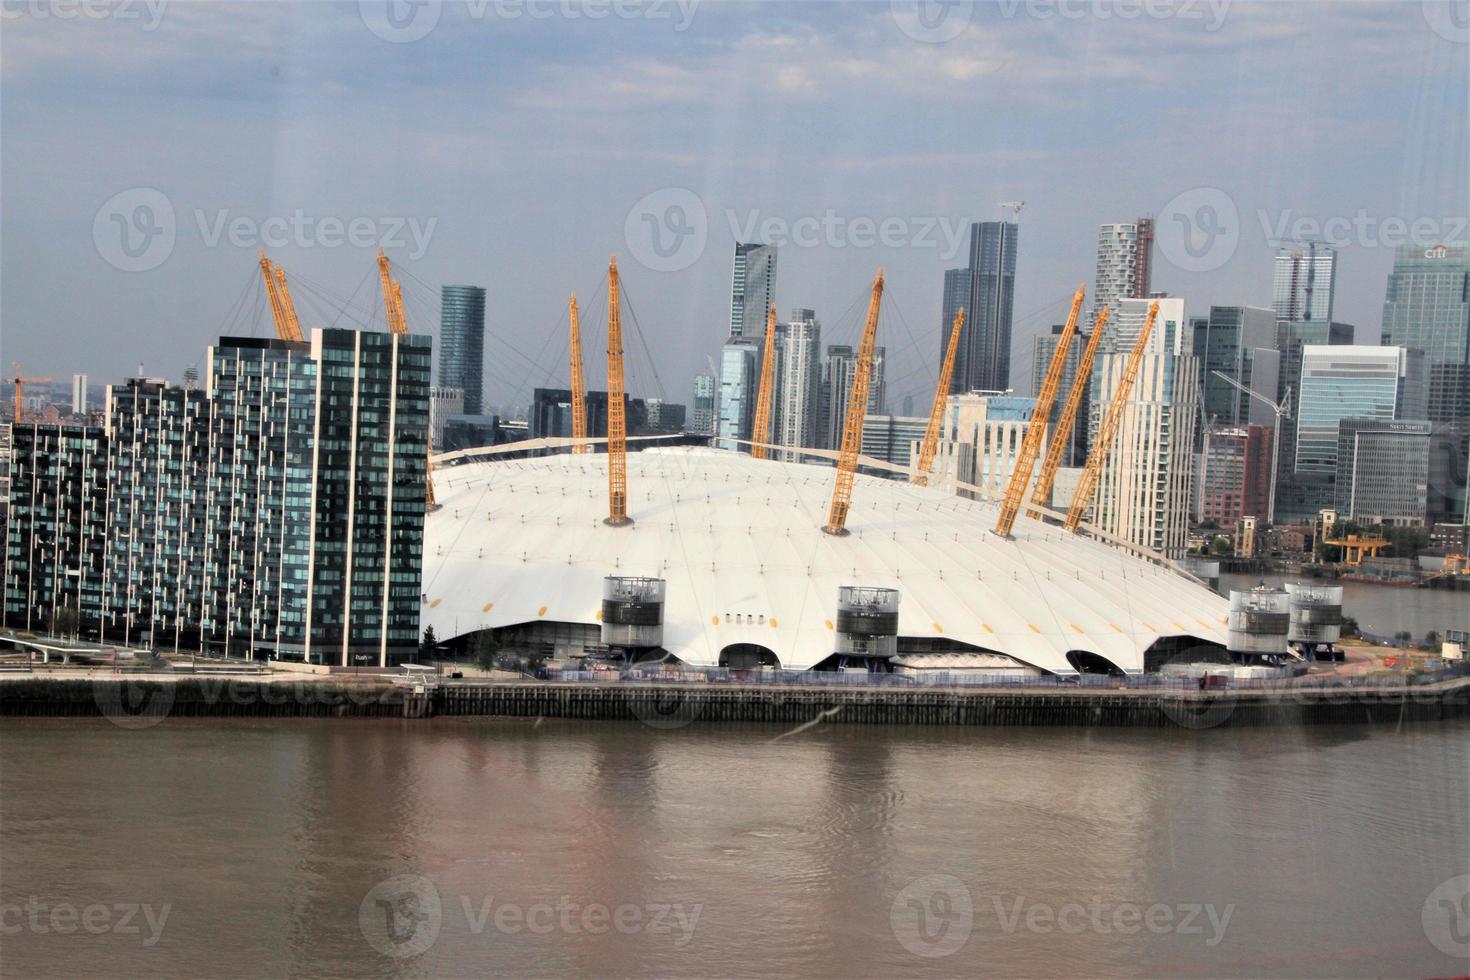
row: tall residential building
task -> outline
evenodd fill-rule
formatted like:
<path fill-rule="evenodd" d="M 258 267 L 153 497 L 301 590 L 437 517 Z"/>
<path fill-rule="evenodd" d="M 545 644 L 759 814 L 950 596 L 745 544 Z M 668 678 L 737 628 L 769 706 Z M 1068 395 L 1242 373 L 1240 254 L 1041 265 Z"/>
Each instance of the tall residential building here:
<path fill-rule="evenodd" d="M 1102 224 L 1099 229 L 1096 274 L 1085 329 L 1090 327 L 1103 306 L 1116 310 L 1121 299 L 1147 297 L 1151 291 L 1151 262 L 1154 239 L 1153 221 L 1149 218 L 1140 218 L 1130 223 Z"/>
<path fill-rule="evenodd" d="M 1276 403 L 1279 377 L 1279 355 L 1276 349 L 1277 331 L 1275 316 L 1270 309 L 1244 306 L 1211 306 L 1209 316 L 1192 318 L 1194 354 L 1200 359 L 1202 388 L 1200 432 L 1212 422 L 1217 425 L 1230 427 L 1274 423 L 1274 411 L 1260 399 Z M 1216 370 L 1261 396 L 1254 399 L 1217 375 Z"/>
<path fill-rule="evenodd" d="M 755 402 L 758 392 L 760 360 L 762 355 L 762 341 L 733 335 L 722 348 L 720 366 L 719 412 L 717 422 L 718 447 L 731 450 L 746 449 L 737 440 L 748 440 L 751 435 Z"/>
<path fill-rule="evenodd" d="M 441 450 L 445 445 L 445 429 L 449 419 L 456 416 L 465 414 L 464 403 L 464 392 L 455 388 L 435 387 L 430 390 L 430 414 L 431 446 Z"/>
<path fill-rule="evenodd" d="M 18 494 L 8 517 L 4 575 L 4 618 L 9 625 L 38 629 L 63 608 L 76 610 L 85 636 L 240 657 L 269 656 L 331 665 L 392 664 L 414 656 L 418 642 L 431 348 L 429 337 L 317 329 L 308 343 L 226 337 L 209 350 L 210 375 L 202 392 L 144 378 L 108 388 L 104 426 L 28 424 L 17 428 Z"/>
<path fill-rule="evenodd" d="M 1036 406 L 1036 399 L 997 393 L 972 392 L 949 396 L 943 422 L 941 443 L 930 482 L 931 486 L 952 486 L 956 481 L 979 487 L 979 491 L 965 489 L 957 490 L 960 495 L 971 499 L 1000 500 L 1004 495 Z M 1043 438 L 1040 453 L 1044 457 L 1047 439 Z"/>
<path fill-rule="evenodd" d="M 821 443 L 824 448 L 840 449 L 849 397 L 856 370 L 856 351 L 849 345 L 829 345 L 823 371 L 820 398 L 821 403 L 819 424 L 825 433 Z M 886 385 L 884 374 L 886 351 L 885 347 L 876 347 L 870 380 L 866 415 L 884 415 Z"/>
<path fill-rule="evenodd" d="M 975 390 L 1006 390 L 1010 388 L 1010 363 L 1014 290 L 1018 228 L 1014 222 L 979 222 L 971 225 L 969 260 L 967 268 L 946 271 L 944 283 L 944 308 L 941 335 L 941 358 L 946 350 L 956 307 L 963 304 L 967 314 L 950 389 L 955 394 Z M 967 292 L 967 302 L 959 303 L 961 287 Z"/>
<path fill-rule="evenodd" d="M 1309 320 L 1330 321 L 1332 317 L 1335 291 L 1336 249 L 1323 243 L 1306 242 L 1294 248 L 1280 248 L 1276 254 L 1273 285 L 1273 311 L 1276 319 L 1285 322 Z"/>
<path fill-rule="evenodd" d="M 486 289 L 474 286 L 449 285 L 442 287 L 438 383 L 439 387 L 460 389 L 464 394 L 464 413 L 478 416 L 483 410 L 483 386 Z"/>
<path fill-rule="evenodd" d="M 1341 517 L 1362 523 L 1425 527 L 1428 509 L 1429 458 L 1432 423 L 1425 421 L 1392 421 L 1346 418 L 1339 423 L 1335 483 L 1335 505 Z"/>
<path fill-rule="evenodd" d="M 1302 321 L 1278 321 L 1275 345 L 1279 355 L 1278 386 L 1279 399 L 1287 403 L 1288 416 L 1281 423 L 1278 471 L 1278 497 L 1294 475 L 1297 403 L 1300 394 L 1302 355 L 1303 347 L 1310 345 L 1344 346 L 1353 344 L 1355 332 L 1354 325 L 1333 321 L 1306 320 Z"/>
<path fill-rule="evenodd" d="M 1263 521 L 1269 510 L 1273 429 L 1260 425 L 1215 429 L 1206 432 L 1200 460 L 1200 503 L 1198 515 L 1202 520 L 1214 521 L 1221 528 L 1232 528 L 1245 517 L 1256 517 Z"/>
<path fill-rule="evenodd" d="M 773 441 L 783 446 L 806 448 L 821 447 L 820 427 L 822 372 L 820 325 L 811 309 L 798 309 L 793 312 L 791 321 L 782 325 L 777 356 L 777 383 L 773 390 Z M 799 459 L 801 454 L 783 451 L 782 458 L 791 461 Z"/>
<path fill-rule="evenodd" d="M 764 336 L 768 310 L 775 301 L 775 287 L 777 267 L 777 248 L 773 245 L 737 243 L 735 243 L 732 273 L 730 338 L 747 337 L 760 342 Z"/>
<path fill-rule="evenodd" d="M 922 440 L 929 420 L 924 418 L 869 414 L 865 416 L 860 451 L 861 455 L 879 459 L 897 466 L 908 467 L 912 458 L 913 446 Z M 893 473 L 885 471 L 880 475 L 894 477 Z"/>
<path fill-rule="evenodd" d="M 71 413 L 75 415 L 86 415 L 88 408 L 88 375 L 80 373 L 72 375 Z"/>
<path fill-rule="evenodd" d="M 1091 511 L 1093 523 L 1108 532 L 1171 557 L 1182 557 L 1185 552 L 1195 458 L 1193 444 L 1200 395 L 1199 363 L 1192 346 L 1193 337 L 1182 298 L 1158 297 L 1149 299 L 1122 299 L 1107 325 L 1098 360 L 1089 431 L 1094 439 L 1103 415 L 1122 378 L 1131 348 L 1141 330 L 1151 302 L 1159 302 L 1160 309 L 1122 418 L 1120 430 L 1101 471 Z"/>
<path fill-rule="evenodd" d="M 690 427 L 692 433 L 711 435 L 715 433 L 715 423 L 717 411 L 717 383 L 714 375 L 700 374 L 695 376 L 693 384 L 693 397 Z"/>
<path fill-rule="evenodd" d="M 1090 410 L 1090 386 L 1084 384 L 1081 403 L 1071 432 L 1059 435 L 1067 439 L 1067 449 L 1062 460 L 1062 466 L 1079 466 L 1085 463 L 1087 447 L 1087 429 Z M 1063 376 L 1055 398 L 1049 424 L 1054 425 L 1076 381 L 1078 366 L 1090 336 L 1079 331 L 1069 348 L 1066 357 Z M 1038 395 L 1064 329 L 1064 325 L 1053 325 L 1050 334 L 1039 334 L 1034 341 L 1032 393 Z"/>
<path fill-rule="evenodd" d="M 1295 473 L 1335 477 L 1340 423 L 1344 419 L 1369 419 L 1382 422 L 1425 419 L 1424 360 L 1422 352 L 1401 347 L 1353 346 L 1308 346 L 1304 348 L 1294 467 Z"/>

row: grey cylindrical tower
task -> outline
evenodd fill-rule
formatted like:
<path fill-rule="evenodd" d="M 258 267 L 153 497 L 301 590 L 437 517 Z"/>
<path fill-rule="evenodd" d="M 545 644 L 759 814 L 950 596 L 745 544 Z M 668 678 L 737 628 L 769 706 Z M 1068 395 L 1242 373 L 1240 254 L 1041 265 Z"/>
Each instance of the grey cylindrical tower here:
<path fill-rule="evenodd" d="M 899 593 L 896 589 L 844 586 L 839 588 L 836 626 L 837 654 L 891 659 L 897 652 Z"/>
<path fill-rule="evenodd" d="M 1286 591 L 1266 586 L 1260 586 L 1247 591 L 1235 590 L 1231 592 L 1227 634 L 1227 649 L 1237 653 L 1283 655 L 1287 653 L 1287 637 L 1289 625 L 1289 601 Z"/>
<path fill-rule="evenodd" d="M 666 581 L 658 578 L 608 576 L 604 580 L 602 609 L 601 640 L 605 646 L 628 648 L 659 648 L 663 641 L 663 615 Z"/>

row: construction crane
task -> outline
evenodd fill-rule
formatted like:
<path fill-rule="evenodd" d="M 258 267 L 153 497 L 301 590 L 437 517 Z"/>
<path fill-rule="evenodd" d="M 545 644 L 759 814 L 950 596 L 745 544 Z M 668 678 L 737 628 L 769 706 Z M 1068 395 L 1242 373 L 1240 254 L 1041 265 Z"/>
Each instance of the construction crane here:
<path fill-rule="evenodd" d="M 259 262 L 278 338 L 284 340 L 300 339 L 297 335 L 293 334 L 290 317 L 288 315 L 280 293 L 280 283 L 275 276 L 272 264 L 262 248 L 259 254 Z"/>
<path fill-rule="evenodd" d="M 633 523 L 627 512 L 626 443 L 626 420 L 625 416 L 623 354 L 620 312 L 620 289 L 616 258 L 611 256 L 608 269 L 608 422 L 607 451 L 609 462 L 609 514 L 604 523 L 613 526 L 623 526 Z"/>
<path fill-rule="evenodd" d="M 762 367 L 755 412 L 752 437 L 752 457 L 758 459 L 766 459 L 766 446 L 771 440 L 771 415 L 774 380 L 774 349 L 776 317 L 776 307 L 772 303 L 769 307 L 762 359 Z"/>
<path fill-rule="evenodd" d="M 281 304 L 286 317 L 288 330 L 290 335 L 287 339 L 298 341 L 304 340 L 292 298 L 289 292 L 286 276 L 282 267 L 277 263 L 273 268 L 277 284 Z"/>
<path fill-rule="evenodd" d="M 884 273 L 880 267 L 873 283 L 870 301 L 849 397 L 828 521 L 824 529 L 826 533 L 839 536 L 846 534 L 845 522 L 850 506 L 861 441 L 875 351 L 876 335 L 884 283 Z"/>
<path fill-rule="evenodd" d="M 1024 201 L 1006 201 L 997 203 L 997 207 L 1005 209 L 1011 210 L 1013 215 L 1012 221 L 1018 220 L 1020 214 L 1026 202 Z"/>
<path fill-rule="evenodd" d="M 962 306 L 957 312 L 952 328 L 934 397 L 917 467 L 912 478 L 915 485 L 927 486 L 931 467 L 936 452 L 960 337 L 967 312 Z"/>
<path fill-rule="evenodd" d="M 384 252 L 380 247 L 377 261 L 379 268 L 382 291 L 385 305 L 385 314 L 389 331 L 393 334 L 403 334 L 408 332 L 401 302 L 401 293 L 396 282 L 391 276 L 389 260 Z"/>
<path fill-rule="evenodd" d="M 1085 286 L 1079 286 L 1041 387 L 1003 500 L 995 530 L 1001 537 L 1009 537 L 1023 500 L 1044 439 L 1053 405 L 1064 374 L 1067 357 L 1076 332 L 1076 325 L 1085 295 Z M 1061 430 L 1057 430 L 1053 438 L 1058 439 Z"/>
<path fill-rule="evenodd" d="M 14 377 L 11 379 L 14 385 L 14 405 L 13 420 L 17 425 L 22 421 L 24 404 L 23 397 L 23 386 L 28 383 L 47 383 L 52 381 L 53 377 L 26 377 L 22 375 L 21 366 L 18 362 L 13 364 L 14 372 Z"/>
<path fill-rule="evenodd" d="M 577 442 L 571 451 L 575 454 L 585 454 L 591 450 L 591 446 L 581 441 L 588 439 L 584 375 L 579 310 L 575 294 L 571 294 L 569 302 L 570 351 L 569 360 L 572 407 L 572 436 Z"/>
<path fill-rule="evenodd" d="M 1158 301 L 1150 305 L 1144 325 L 1137 338 L 1109 407 L 1080 478 L 1079 485 L 1064 523 L 1066 530 L 1075 532 L 1090 505 L 1103 464 L 1110 452 L 1136 381 L 1151 332 L 1159 310 Z"/>
<path fill-rule="evenodd" d="M 1273 402 L 1231 377 L 1218 370 L 1213 370 L 1213 374 L 1238 390 L 1268 405 L 1275 415 L 1273 438 L 1273 449 L 1271 475 L 1271 483 L 1268 500 L 1268 521 L 1274 525 L 1280 441 L 1282 418 L 1290 419 L 1291 389 L 1289 385 L 1283 399 L 1280 403 Z"/>
<path fill-rule="evenodd" d="M 1058 420 L 1031 499 L 1033 506 L 1049 507 L 1055 478 L 1076 423 L 1082 397 L 1086 391 L 1094 361 L 1109 315 L 1109 308 L 1105 305 L 1098 313 L 1087 345 L 1078 364 L 1075 378 Z"/>

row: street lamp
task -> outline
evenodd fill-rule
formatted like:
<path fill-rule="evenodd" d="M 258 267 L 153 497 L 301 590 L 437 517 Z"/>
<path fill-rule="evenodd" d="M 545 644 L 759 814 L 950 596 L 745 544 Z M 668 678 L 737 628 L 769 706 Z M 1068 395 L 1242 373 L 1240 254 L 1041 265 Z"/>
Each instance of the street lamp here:
<path fill-rule="evenodd" d="M 1237 380 L 1218 370 L 1213 370 L 1212 374 L 1244 393 L 1264 403 L 1271 408 L 1275 416 L 1271 473 L 1271 482 L 1268 499 L 1268 522 L 1275 526 L 1275 509 L 1278 477 L 1281 422 L 1283 418 L 1291 419 L 1290 407 L 1291 387 L 1287 386 L 1284 399 L 1278 404 L 1244 385 Z"/>

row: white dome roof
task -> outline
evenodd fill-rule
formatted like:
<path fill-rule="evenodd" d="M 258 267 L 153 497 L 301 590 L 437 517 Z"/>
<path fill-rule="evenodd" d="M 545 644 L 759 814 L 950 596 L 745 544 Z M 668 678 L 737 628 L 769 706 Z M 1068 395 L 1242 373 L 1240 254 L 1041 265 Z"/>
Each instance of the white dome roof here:
<path fill-rule="evenodd" d="M 689 664 L 716 666 L 722 649 L 741 642 L 769 647 L 787 668 L 808 668 L 833 654 L 837 588 L 847 584 L 900 590 L 899 636 L 951 639 L 1003 653 L 1052 673 L 1073 673 L 1067 651 L 1093 651 L 1129 673 L 1143 671 L 1143 653 L 1159 636 L 1186 635 L 1223 644 L 1227 601 L 1189 578 L 1108 544 L 1021 517 L 1010 540 L 994 535 L 997 506 L 910 484 L 858 474 L 845 537 L 823 534 L 835 474 L 829 466 L 754 460 L 746 454 L 711 449 L 657 448 L 628 455 L 628 510 L 634 525 L 607 527 L 607 456 L 592 454 L 471 462 L 435 469 L 437 508 L 426 520 L 422 622 L 442 638 L 540 620 L 598 624 L 605 575 L 651 576 L 667 580 L 663 647 Z"/>

